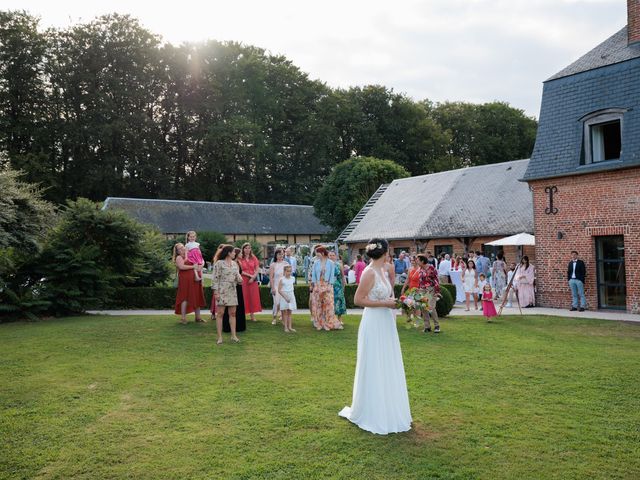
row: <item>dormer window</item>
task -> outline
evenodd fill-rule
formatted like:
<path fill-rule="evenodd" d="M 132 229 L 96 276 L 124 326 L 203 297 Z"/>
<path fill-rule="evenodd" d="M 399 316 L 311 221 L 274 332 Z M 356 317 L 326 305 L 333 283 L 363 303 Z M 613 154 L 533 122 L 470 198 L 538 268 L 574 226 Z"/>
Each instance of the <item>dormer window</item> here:
<path fill-rule="evenodd" d="M 624 110 L 620 109 L 607 109 L 609 110 L 596 112 L 587 116 L 582 119 L 584 123 L 584 154 L 583 158 L 584 164 L 589 164 L 615 160 L 619 160 L 622 152 L 622 123 Z"/>

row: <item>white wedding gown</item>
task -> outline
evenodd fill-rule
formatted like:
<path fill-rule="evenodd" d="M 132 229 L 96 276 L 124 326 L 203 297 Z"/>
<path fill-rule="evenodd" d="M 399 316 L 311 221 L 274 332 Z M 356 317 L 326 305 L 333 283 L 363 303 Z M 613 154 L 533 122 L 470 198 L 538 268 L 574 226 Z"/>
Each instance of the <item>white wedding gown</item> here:
<path fill-rule="evenodd" d="M 341 410 L 339 414 L 365 430 L 377 434 L 385 434 L 410 431 L 412 420 L 410 410 L 401 350 L 395 319 L 392 309 L 379 307 L 375 308 L 368 307 L 364 309 L 358 333 L 357 358 L 353 391 L 352 405 Z M 392 297 L 393 290 L 388 280 L 375 271 L 375 283 L 368 296 L 372 300 L 384 300 Z"/>

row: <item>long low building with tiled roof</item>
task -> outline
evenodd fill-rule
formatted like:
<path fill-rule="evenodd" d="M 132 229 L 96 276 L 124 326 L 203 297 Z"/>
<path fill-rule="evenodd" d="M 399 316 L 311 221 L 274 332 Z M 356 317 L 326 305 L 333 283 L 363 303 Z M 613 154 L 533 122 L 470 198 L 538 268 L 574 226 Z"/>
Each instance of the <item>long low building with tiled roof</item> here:
<path fill-rule="evenodd" d="M 215 231 L 225 234 L 230 241 L 242 239 L 252 239 L 265 245 L 278 243 L 285 244 L 304 244 L 319 241 L 321 237 L 329 232 L 329 228 L 321 224 L 315 214 L 312 206 L 301 205 L 237 203 L 147 199 L 108 197 L 104 203 L 103 209 L 121 209 L 140 222 L 153 225 L 170 238 L 180 237 L 190 230 L 201 231 Z"/>
<path fill-rule="evenodd" d="M 462 254 L 470 250 L 485 250 L 488 254 L 495 253 L 495 249 L 484 244 L 501 237 L 523 232 L 534 233 L 532 195 L 526 183 L 520 182 L 527 169 L 530 160 L 524 159 L 496 164 L 484 165 L 395 180 L 389 184 L 381 187 L 339 237 L 339 241 L 348 245 L 352 254 L 362 252 L 368 240 L 376 236 L 388 239 L 396 253 L 402 250 L 440 252 Z"/>

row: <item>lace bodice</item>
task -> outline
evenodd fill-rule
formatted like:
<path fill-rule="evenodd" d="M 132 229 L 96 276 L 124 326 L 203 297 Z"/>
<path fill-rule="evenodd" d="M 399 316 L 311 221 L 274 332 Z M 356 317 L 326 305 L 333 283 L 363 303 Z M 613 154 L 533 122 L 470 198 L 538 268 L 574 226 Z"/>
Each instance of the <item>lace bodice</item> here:
<path fill-rule="evenodd" d="M 375 276 L 375 282 L 368 295 L 369 300 L 379 301 L 388 299 L 392 297 L 392 289 L 388 280 L 384 276 L 379 274 L 376 270 L 372 268 L 374 272 Z"/>

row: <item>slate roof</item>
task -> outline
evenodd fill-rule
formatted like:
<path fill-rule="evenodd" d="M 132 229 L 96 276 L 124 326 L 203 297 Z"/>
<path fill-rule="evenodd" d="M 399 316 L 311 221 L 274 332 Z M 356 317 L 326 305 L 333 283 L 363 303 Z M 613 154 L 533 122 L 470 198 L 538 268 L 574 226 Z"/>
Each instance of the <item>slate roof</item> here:
<path fill-rule="evenodd" d="M 536 141 L 529 166 L 522 180 L 527 181 L 573 175 L 585 174 L 640 166 L 640 44 L 626 46 L 626 27 L 574 63 L 554 76 L 544 84 L 540 115 Z M 582 165 L 584 135 L 582 118 L 589 114 L 611 108 L 625 109 L 622 119 L 622 152 L 619 160 Z"/>
<path fill-rule="evenodd" d="M 565 68 L 548 79 L 548 81 L 602 67 L 640 57 L 640 43 L 628 45 L 627 27 L 626 26 L 596 47 Z"/>
<path fill-rule="evenodd" d="M 375 236 L 390 240 L 490 236 L 504 236 L 522 232 L 533 232 L 533 206 L 532 195 L 527 185 L 519 181 L 527 167 L 529 159 L 521 160 L 454 170 L 393 181 L 344 241 L 350 243 L 364 242 Z"/>
<path fill-rule="evenodd" d="M 321 224 L 315 214 L 312 206 L 275 204 L 258 204 L 144 199 L 107 197 L 102 209 L 122 209 L 140 222 L 157 226 L 164 233 L 185 233 L 190 230 L 201 231 L 216 231 L 227 234 L 250 234 L 263 235 L 278 234 L 319 235 L 329 233 L 329 228 Z"/>

